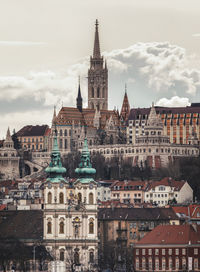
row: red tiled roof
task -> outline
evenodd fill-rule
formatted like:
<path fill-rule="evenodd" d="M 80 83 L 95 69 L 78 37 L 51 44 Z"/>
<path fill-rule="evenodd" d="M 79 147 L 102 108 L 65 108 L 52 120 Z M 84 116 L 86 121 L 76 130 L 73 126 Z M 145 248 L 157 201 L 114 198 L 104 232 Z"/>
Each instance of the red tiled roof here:
<path fill-rule="evenodd" d="M 184 225 L 159 225 L 149 233 L 144 236 L 140 241 L 135 244 L 138 245 L 145 245 L 150 244 L 152 245 L 157 244 L 155 245 L 162 244 L 164 245 L 169 244 L 187 244 L 190 242 L 193 244 L 199 244 L 200 246 L 200 226 Z"/>
<path fill-rule="evenodd" d="M 18 137 L 29 136 L 44 136 L 49 127 L 47 126 L 49 125 L 40 125 L 42 126 L 38 125 L 34 126 L 30 125 L 26 125 L 28 126 L 25 126 L 16 133 L 16 134 Z"/>
<path fill-rule="evenodd" d="M 165 186 L 169 186 L 175 188 L 176 191 L 179 191 L 183 186 L 186 182 L 187 181 L 176 181 L 173 179 L 169 177 L 166 177 L 161 180 L 159 181 L 151 181 L 153 182 L 149 183 L 148 190 L 149 190 L 156 187 L 157 186 L 163 185 Z"/>
<path fill-rule="evenodd" d="M 115 190 L 114 187 L 116 186 L 120 186 L 120 190 L 144 190 L 146 186 L 144 186 L 148 184 L 147 183 L 146 181 L 140 181 L 142 180 L 135 181 L 129 180 L 127 181 L 117 181 L 113 182 L 111 186 L 110 185 L 111 189 L 111 190 Z"/>
<path fill-rule="evenodd" d="M 192 218 L 196 218 L 196 213 L 197 211 L 200 212 L 200 204 L 192 204 L 188 206 L 176 206 L 172 207 L 175 212 L 176 213 L 183 214 Z M 200 221 L 200 218 L 199 219 Z"/>

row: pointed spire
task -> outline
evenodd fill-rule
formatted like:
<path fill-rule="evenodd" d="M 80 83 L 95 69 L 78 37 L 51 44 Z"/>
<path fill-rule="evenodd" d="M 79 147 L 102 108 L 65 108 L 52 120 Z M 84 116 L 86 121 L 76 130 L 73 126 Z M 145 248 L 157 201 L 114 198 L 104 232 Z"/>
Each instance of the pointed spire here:
<path fill-rule="evenodd" d="M 6 137 L 6 141 L 12 141 L 11 135 L 10 134 L 10 130 L 8 126 Z"/>
<path fill-rule="evenodd" d="M 98 28 L 98 24 L 99 24 L 97 19 L 96 18 L 95 29 L 95 36 L 94 45 L 93 54 L 93 58 L 101 58 L 100 49 L 99 37 Z"/>
<path fill-rule="evenodd" d="M 81 113 L 82 111 L 82 99 L 80 85 L 80 77 L 79 75 L 79 80 L 78 95 L 76 100 L 77 102 L 77 107 Z"/>
<path fill-rule="evenodd" d="M 127 93 L 127 84 L 125 84 L 125 92 L 123 101 L 121 110 L 120 114 L 120 118 L 125 121 L 127 120 L 130 112 L 130 106 Z"/>
<path fill-rule="evenodd" d="M 151 107 L 147 122 L 147 126 L 152 127 L 158 127 L 162 128 L 163 126 L 163 124 L 161 118 L 159 114 L 157 115 L 154 104 L 154 102 L 152 102 L 152 107 Z"/>

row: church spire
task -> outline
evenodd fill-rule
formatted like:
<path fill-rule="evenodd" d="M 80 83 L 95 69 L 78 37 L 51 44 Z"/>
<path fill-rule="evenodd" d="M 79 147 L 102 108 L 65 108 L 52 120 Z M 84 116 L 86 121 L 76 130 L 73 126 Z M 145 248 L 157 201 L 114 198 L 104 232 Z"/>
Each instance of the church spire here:
<path fill-rule="evenodd" d="M 60 183 L 61 181 L 66 182 L 66 181 L 62 176 L 65 172 L 66 174 L 66 168 L 65 168 L 62 166 L 61 157 L 58 145 L 57 138 L 57 134 L 55 129 L 55 134 L 53 140 L 53 148 L 51 154 L 51 161 L 49 165 L 45 170 L 45 172 L 49 174 L 49 176 L 47 179 L 47 181 L 49 181 L 52 183 Z"/>
<path fill-rule="evenodd" d="M 79 75 L 79 80 L 78 95 L 76 100 L 77 102 L 77 107 L 81 113 L 82 111 L 82 99 L 80 85 L 80 77 Z"/>
<path fill-rule="evenodd" d="M 6 137 L 6 141 L 12 141 L 11 135 L 10 134 L 10 130 L 8 126 Z"/>
<path fill-rule="evenodd" d="M 99 37 L 98 28 L 98 24 L 99 24 L 97 19 L 96 18 L 95 29 L 95 36 L 94 45 L 93 54 L 93 58 L 98 59 L 96 58 L 101 58 L 100 49 Z"/>
<path fill-rule="evenodd" d="M 125 121 L 129 118 L 128 117 L 130 112 L 130 108 L 127 92 L 127 86 L 125 83 L 125 92 L 122 106 L 120 116 L 124 122 Z"/>
<path fill-rule="evenodd" d="M 54 104 L 54 111 L 52 121 L 52 126 L 55 125 L 56 119 L 56 106 Z"/>

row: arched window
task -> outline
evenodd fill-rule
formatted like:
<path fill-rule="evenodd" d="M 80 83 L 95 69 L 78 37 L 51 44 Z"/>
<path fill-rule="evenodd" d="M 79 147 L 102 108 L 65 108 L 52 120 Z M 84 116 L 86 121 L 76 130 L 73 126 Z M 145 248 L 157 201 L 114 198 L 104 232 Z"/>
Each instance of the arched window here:
<path fill-rule="evenodd" d="M 64 136 L 67 136 L 67 129 L 65 129 L 64 134 Z"/>
<path fill-rule="evenodd" d="M 91 251 L 89 253 L 89 261 L 90 263 L 94 263 L 94 253 L 95 252 Z"/>
<path fill-rule="evenodd" d="M 98 86 L 97 91 L 97 98 L 101 97 L 100 96 L 100 88 Z"/>
<path fill-rule="evenodd" d="M 94 88 L 92 86 L 92 98 L 94 98 Z"/>
<path fill-rule="evenodd" d="M 48 204 L 51 204 L 52 202 L 52 195 L 50 191 L 48 194 Z"/>
<path fill-rule="evenodd" d="M 59 195 L 59 200 L 60 204 L 63 204 L 64 202 L 64 194 L 61 192 Z"/>
<path fill-rule="evenodd" d="M 67 149 L 68 145 L 67 140 L 66 138 L 64 143 L 65 145 L 65 149 Z"/>
<path fill-rule="evenodd" d="M 93 197 L 93 193 L 90 193 L 89 196 L 89 203 L 90 205 L 94 204 Z"/>
<path fill-rule="evenodd" d="M 61 129 L 60 132 L 60 136 L 64 135 L 63 134 Z"/>
<path fill-rule="evenodd" d="M 64 250 L 61 250 L 60 253 L 60 261 L 64 261 Z"/>
<path fill-rule="evenodd" d="M 93 219 L 90 219 L 89 226 L 89 234 L 93 234 L 94 232 L 94 224 Z"/>
<path fill-rule="evenodd" d="M 106 97 L 105 96 L 105 87 L 103 87 L 102 92 L 102 98 Z"/>
<path fill-rule="evenodd" d="M 78 196 L 78 203 L 81 203 L 82 201 L 82 195 L 79 191 Z"/>
<path fill-rule="evenodd" d="M 74 262 L 77 266 L 79 263 L 79 253 L 76 251 L 74 254 Z"/>
<path fill-rule="evenodd" d="M 47 233 L 50 234 L 52 233 L 52 224 L 53 223 L 49 222 L 47 224 Z"/>
<path fill-rule="evenodd" d="M 61 150 L 63 146 L 63 142 L 61 138 L 60 140 L 60 148 Z"/>
<path fill-rule="evenodd" d="M 59 232 L 60 234 L 64 234 L 64 222 L 62 220 L 59 225 Z"/>

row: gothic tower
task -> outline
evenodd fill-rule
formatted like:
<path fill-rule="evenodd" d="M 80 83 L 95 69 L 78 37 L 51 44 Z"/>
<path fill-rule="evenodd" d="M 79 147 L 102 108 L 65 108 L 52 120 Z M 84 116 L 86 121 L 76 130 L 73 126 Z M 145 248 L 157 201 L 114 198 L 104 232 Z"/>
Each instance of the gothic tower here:
<path fill-rule="evenodd" d="M 80 85 L 80 79 L 79 77 L 79 82 L 78 93 L 77 100 L 76 98 L 77 103 L 77 107 L 81 113 L 82 111 L 82 99 Z"/>
<path fill-rule="evenodd" d="M 101 56 L 100 49 L 99 37 L 98 28 L 98 20 L 96 20 L 95 29 L 95 36 L 93 54 L 90 59 L 90 68 L 88 71 L 88 108 L 93 109 L 103 110 L 107 110 L 108 108 L 108 72 L 106 62 L 104 63 L 103 57 Z"/>

